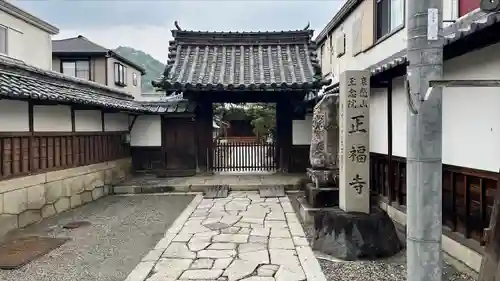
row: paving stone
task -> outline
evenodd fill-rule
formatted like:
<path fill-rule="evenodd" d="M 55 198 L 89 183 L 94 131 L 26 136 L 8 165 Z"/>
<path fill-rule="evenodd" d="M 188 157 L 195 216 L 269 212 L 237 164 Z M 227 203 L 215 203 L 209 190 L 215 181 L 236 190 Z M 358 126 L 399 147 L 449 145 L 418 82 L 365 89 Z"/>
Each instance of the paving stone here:
<path fill-rule="evenodd" d="M 241 281 L 274 281 L 276 280 L 272 277 L 256 276 L 250 276 L 250 277 L 242 279 L 239 280 Z"/>
<path fill-rule="evenodd" d="M 187 242 L 192 238 L 193 234 L 192 233 L 188 233 L 182 232 L 178 234 L 177 234 L 172 241 L 175 242 Z"/>
<path fill-rule="evenodd" d="M 223 229 L 230 227 L 230 225 L 228 224 L 223 223 L 219 222 L 215 222 L 217 223 L 212 223 L 204 225 L 206 227 L 212 230 L 216 230 Z"/>
<path fill-rule="evenodd" d="M 185 225 L 181 230 L 181 232 L 189 233 L 192 234 L 204 232 L 208 232 L 212 231 L 208 228 L 202 225 Z"/>
<path fill-rule="evenodd" d="M 294 210 L 291 204 L 292 203 L 281 203 L 283 211 L 286 213 L 294 213 Z"/>
<path fill-rule="evenodd" d="M 127 277 L 124 281 L 141 281 L 145 279 L 146 278 L 153 267 L 155 262 L 145 261 L 147 262 L 140 262 L 132 271 Z"/>
<path fill-rule="evenodd" d="M 258 265 L 258 263 L 253 262 L 249 261 L 239 260 L 234 260 L 228 268 L 224 271 L 223 276 L 227 276 L 230 281 L 238 280 L 250 274 L 255 270 Z"/>
<path fill-rule="evenodd" d="M 270 212 L 268 208 L 263 208 L 259 207 L 259 209 L 256 208 L 252 209 L 247 210 L 249 211 L 240 212 L 240 214 L 242 217 L 249 218 L 257 218 L 263 220 L 268 213 Z"/>
<path fill-rule="evenodd" d="M 258 236 L 251 236 L 253 235 L 249 236 L 249 241 L 247 242 L 252 243 L 256 243 L 267 244 L 268 242 L 268 237 Z"/>
<path fill-rule="evenodd" d="M 210 245 L 210 242 L 201 240 L 194 240 L 192 241 L 191 241 L 187 244 L 190 251 L 196 252 L 204 249 Z"/>
<path fill-rule="evenodd" d="M 300 267 L 300 265 L 295 271 L 289 270 L 289 269 L 282 266 L 281 266 L 276 273 L 274 277 L 275 281 L 298 281 L 305 280 L 305 275 L 303 271 Z"/>
<path fill-rule="evenodd" d="M 251 226 L 251 224 L 246 222 L 242 222 L 240 221 L 236 223 L 232 226 L 237 227 L 241 227 L 250 228 Z"/>
<path fill-rule="evenodd" d="M 296 247 L 295 246 L 292 239 L 290 238 L 272 238 L 272 236 L 269 240 L 269 249 L 293 249 Z"/>
<path fill-rule="evenodd" d="M 279 267 L 278 265 L 268 264 L 263 264 L 265 265 L 261 265 L 257 270 L 257 274 L 258 276 L 267 277 L 271 277 L 275 274 Z"/>
<path fill-rule="evenodd" d="M 250 228 L 240 228 L 240 231 L 238 231 L 238 234 L 248 234 L 246 235 L 250 234 L 250 233 L 252 229 Z"/>
<path fill-rule="evenodd" d="M 296 250 L 301 264 L 304 270 L 304 272 L 308 281 L 326 281 L 326 278 L 312 250 L 308 245 L 304 247 L 298 247 Z"/>
<path fill-rule="evenodd" d="M 241 228 L 242 227 L 239 227 L 233 226 L 225 229 L 221 229 L 221 233 L 224 234 L 235 234 L 239 232 Z"/>
<path fill-rule="evenodd" d="M 300 224 L 300 222 L 295 214 L 296 213 L 287 213 L 285 214 L 286 218 L 288 224 L 292 223 L 296 223 Z"/>
<path fill-rule="evenodd" d="M 219 259 L 215 259 L 214 266 L 213 264 L 213 269 L 225 269 L 231 264 L 234 259 L 235 258 L 221 258 Z"/>
<path fill-rule="evenodd" d="M 294 244 L 296 247 L 301 246 L 309 246 L 309 243 L 307 239 L 308 238 L 302 237 L 293 236 L 293 238 L 292 236 Z"/>
<path fill-rule="evenodd" d="M 225 210 L 228 211 L 246 211 L 246 209 L 248 205 L 247 203 L 231 203 L 233 202 L 229 203 L 225 206 Z"/>
<path fill-rule="evenodd" d="M 265 198 L 265 201 L 263 202 L 270 203 L 279 203 L 279 199 L 277 198 Z"/>
<path fill-rule="evenodd" d="M 270 234 L 270 228 L 264 227 L 254 227 L 256 228 L 252 228 L 252 230 L 250 234 L 253 236 L 261 236 L 268 237 Z"/>
<path fill-rule="evenodd" d="M 164 258 L 168 258 L 189 259 L 193 259 L 196 257 L 196 253 L 190 251 L 185 243 L 177 242 L 172 242 L 165 251 L 162 256 Z"/>
<path fill-rule="evenodd" d="M 247 217 L 242 217 L 240 221 L 238 222 L 243 223 L 259 224 L 263 224 L 264 222 L 264 218 Z"/>
<path fill-rule="evenodd" d="M 273 211 L 266 216 L 265 220 L 268 221 L 285 221 L 286 219 L 284 213 L 282 211 L 278 212 L 277 211 Z"/>
<path fill-rule="evenodd" d="M 305 237 L 305 233 L 302 227 L 299 223 L 289 223 L 289 229 L 292 236 L 294 236 Z"/>
<path fill-rule="evenodd" d="M 224 215 L 220 221 L 220 222 L 228 225 L 231 226 L 238 222 L 242 217 L 238 215 Z"/>
<path fill-rule="evenodd" d="M 271 230 L 270 237 L 273 238 L 291 238 L 290 232 L 289 229 L 285 228 L 272 228 Z"/>
<path fill-rule="evenodd" d="M 192 262 L 192 259 L 160 259 L 156 264 L 153 269 L 153 274 L 148 280 L 152 279 L 161 280 L 169 278 L 177 279 L 181 274 L 184 270 L 188 269 Z"/>
<path fill-rule="evenodd" d="M 210 232 L 205 232 L 197 233 L 193 235 L 190 241 L 198 240 L 199 241 L 210 241 L 212 237 L 219 234 L 217 231 L 208 231 Z"/>
<path fill-rule="evenodd" d="M 164 249 L 153 249 L 141 260 L 144 261 L 156 261 L 160 258 L 164 251 Z"/>
<path fill-rule="evenodd" d="M 206 218 L 206 219 L 202 221 L 201 225 L 204 225 L 202 226 L 208 227 L 206 226 L 211 224 L 218 223 L 219 223 L 223 216 L 216 216 L 218 217 L 214 217 Z"/>
<path fill-rule="evenodd" d="M 273 228 L 287 228 L 288 226 L 286 222 L 284 221 L 265 221 L 264 223 L 264 227 Z"/>
<path fill-rule="evenodd" d="M 193 262 L 190 267 L 192 269 L 211 269 L 213 265 L 214 261 L 213 259 L 209 259 L 201 258 L 203 259 L 198 259 Z"/>
<path fill-rule="evenodd" d="M 266 249 L 261 251 L 257 251 L 240 253 L 238 255 L 239 259 L 247 261 L 255 262 L 259 264 L 266 264 L 270 262 L 269 259 L 269 253 Z"/>
<path fill-rule="evenodd" d="M 179 279 L 182 280 L 182 279 L 193 280 L 206 280 L 215 279 L 219 277 L 222 274 L 223 270 L 217 269 L 190 269 L 183 272 Z"/>
<path fill-rule="evenodd" d="M 214 241 L 212 242 L 217 242 L 236 243 L 247 243 L 249 235 L 245 234 L 218 234 L 220 235 L 213 236 L 212 240 Z"/>
<path fill-rule="evenodd" d="M 236 250 L 202 250 L 198 252 L 198 257 L 201 258 L 228 258 L 235 257 L 236 255 Z"/>
<path fill-rule="evenodd" d="M 233 243 L 213 243 L 206 249 L 215 250 L 229 250 L 236 249 L 237 244 Z"/>
<path fill-rule="evenodd" d="M 267 249 L 267 245 L 266 244 L 256 243 L 247 243 L 243 244 L 240 244 L 238 247 L 238 253 L 252 252 L 259 251 Z"/>

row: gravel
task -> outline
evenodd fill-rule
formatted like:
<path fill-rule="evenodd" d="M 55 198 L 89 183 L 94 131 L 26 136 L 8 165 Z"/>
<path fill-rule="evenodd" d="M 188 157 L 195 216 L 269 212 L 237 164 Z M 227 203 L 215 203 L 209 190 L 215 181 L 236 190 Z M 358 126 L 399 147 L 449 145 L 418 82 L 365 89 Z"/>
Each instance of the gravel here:
<path fill-rule="evenodd" d="M 353 261 L 355 262 L 342 261 L 321 253 L 315 253 L 325 276 L 328 281 L 397 281 L 406 280 L 406 250 L 403 250 L 395 256 L 385 259 L 366 261 Z M 478 276 L 464 266 L 462 272 L 446 261 L 452 257 L 447 257 L 444 262 L 443 271 L 443 281 L 476 281 Z M 313 225 L 303 225 L 306 235 L 309 241 L 313 237 L 314 231 Z M 298 214 L 298 205 L 296 200 L 297 194 L 289 196 L 296 213 Z"/>
<path fill-rule="evenodd" d="M 5 281 L 73 281 L 78 280 L 123 281 L 132 270 L 149 251 L 163 236 L 166 230 L 190 202 L 194 196 L 177 195 L 137 195 L 135 196 L 109 196 L 45 220 L 24 230 L 14 233 L 14 236 L 30 235 L 35 234 L 58 237 L 69 237 L 71 240 L 55 250 L 37 259 L 17 270 L 0 270 L 0 280 Z M 61 226 L 72 221 L 89 221 L 91 225 L 69 230 Z"/>

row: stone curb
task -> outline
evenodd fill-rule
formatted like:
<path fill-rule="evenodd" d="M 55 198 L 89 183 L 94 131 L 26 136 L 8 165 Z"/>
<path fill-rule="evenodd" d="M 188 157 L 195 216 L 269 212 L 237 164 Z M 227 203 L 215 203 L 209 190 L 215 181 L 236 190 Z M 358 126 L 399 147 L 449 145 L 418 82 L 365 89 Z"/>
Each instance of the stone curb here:
<path fill-rule="evenodd" d="M 141 261 L 132 271 L 124 281 L 143 281 L 146 279 L 156 263 L 173 239 L 182 228 L 185 223 L 203 199 L 203 194 L 197 194 L 196 196 L 169 228 L 166 232 L 165 236 L 157 243 L 153 250 L 146 254 Z"/>

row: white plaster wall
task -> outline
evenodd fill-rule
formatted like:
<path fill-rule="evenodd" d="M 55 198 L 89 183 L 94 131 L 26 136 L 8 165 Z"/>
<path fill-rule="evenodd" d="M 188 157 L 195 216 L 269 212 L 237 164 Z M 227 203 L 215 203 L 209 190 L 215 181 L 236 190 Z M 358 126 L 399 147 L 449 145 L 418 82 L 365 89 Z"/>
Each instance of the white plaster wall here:
<path fill-rule="evenodd" d="M 93 132 L 102 131 L 101 111 L 97 110 L 75 110 L 75 132 Z"/>
<path fill-rule="evenodd" d="M 131 137 L 131 141 L 130 142 L 131 146 L 161 146 L 161 116 L 157 115 L 139 115 L 136 120 L 132 129 L 130 133 Z"/>
<path fill-rule="evenodd" d="M 70 106 L 56 105 L 36 105 L 33 109 L 33 115 L 34 131 L 58 131 L 71 132 L 72 128 L 71 117 L 71 110 Z"/>
<path fill-rule="evenodd" d="M 29 131 L 29 123 L 28 102 L 12 100 L 0 99 L 0 132 L 25 132 Z"/>
<path fill-rule="evenodd" d="M 52 46 L 51 35 L 47 32 L 3 11 L 0 11 L 0 25 L 7 27 L 7 55 L 16 59 L 22 60 L 28 64 L 48 70 L 52 70 Z"/>
<path fill-rule="evenodd" d="M 354 56 L 352 42 L 352 27 L 355 20 L 361 16 L 362 4 L 355 10 L 329 35 L 336 39 L 341 33 L 346 33 L 346 39 L 345 54 L 338 58 L 335 53 L 331 62 L 329 52 L 321 58 L 322 72 L 327 75 L 331 70 L 334 74 L 333 82 L 338 82 L 340 74 L 346 70 L 363 70 L 381 61 L 406 48 L 407 42 L 407 33 L 406 26 L 398 32 L 385 39 L 377 43 L 371 48 Z M 443 0 L 443 19 L 450 20 L 457 18 L 458 4 L 458 0 Z M 325 45 L 324 50 L 329 49 L 329 39 L 328 37 L 318 45 L 318 54 L 322 44 Z M 404 20 L 406 23 L 408 4 L 405 3 L 405 16 Z M 334 45 L 336 40 L 334 39 Z"/>
<path fill-rule="evenodd" d="M 392 143 L 393 155 L 402 157 L 406 157 L 407 147 L 407 142 L 406 144 L 407 136 L 407 125 L 406 121 L 407 117 L 407 100 L 405 90 L 405 77 L 398 77 L 392 81 L 393 86 L 392 93 Z"/>
<path fill-rule="evenodd" d="M 380 89 L 371 89 L 370 105 L 369 128 L 369 142 L 370 152 L 373 152 L 387 154 L 388 152 L 388 138 L 387 99 L 387 94 L 386 90 Z"/>
<path fill-rule="evenodd" d="M 443 92 L 443 163 L 454 165 L 498 172 L 500 165 L 500 88 L 462 88 L 446 88 Z M 499 67 L 500 63 L 500 43 L 485 48 L 445 62 L 444 73 L 445 79 L 500 79 Z"/>
<path fill-rule="evenodd" d="M 105 113 L 104 115 L 105 127 L 104 125 L 105 131 L 128 131 L 129 121 L 128 114 L 124 113 Z"/>
<path fill-rule="evenodd" d="M 295 145 L 309 145 L 311 144 L 312 132 L 312 114 L 307 114 L 305 118 L 305 120 L 293 120 L 292 127 L 293 127 L 292 134 L 292 144 Z"/>

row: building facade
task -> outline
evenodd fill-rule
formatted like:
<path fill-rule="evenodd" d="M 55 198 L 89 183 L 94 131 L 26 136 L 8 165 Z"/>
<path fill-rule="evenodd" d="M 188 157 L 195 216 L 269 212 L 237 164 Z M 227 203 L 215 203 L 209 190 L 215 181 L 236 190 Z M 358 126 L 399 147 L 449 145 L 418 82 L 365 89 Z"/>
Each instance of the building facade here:
<path fill-rule="evenodd" d="M 42 20 L 7 2 L 2 0 L 0 3 L 0 56 L 19 60 L 27 64 L 48 70 L 52 69 L 52 58 L 51 60 L 52 45 L 51 36 L 56 34 L 60 31 L 56 27 Z"/>
<path fill-rule="evenodd" d="M 80 35 L 76 37 L 59 40 L 53 40 L 52 45 L 52 69 L 66 75 L 88 80 L 127 92 L 137 98 L 141 96 L 141 78 L 145 73 L 144 68 L 118 54 L 112 50 L 107 49 L 92 42 L 83 36 Z"/>
<path fill-rule="evenodd" d="M 405 225 L 406 185 L 407 124 L 408 106 L 406 88 L 407 3 L 403 0 L 348 0 L 316 39 L 323 73 L 332 78 L 333 84 L 325 88 L 326 92 L 338 92 L 339 74 L 346 70 L 370 70 L 372 75 L 372 90 L 370 105 L 370 126 L 371 184 L 374 193 L 382 197 L 381 205 L 395 221 Z M 500 112 L 498 89 L 494 88 L 444 88 L 443 93 L 442 116 L 443 136 L 442 156 L 443 164 L 443 250 L 478 271 L 480 266 L 484 242 L 483 231 L 488 226 L 500 164 L 500 152 L 493 144 L 500 141 L 498 124 L 494 120 Z M 478 10 L 480 1 L 443 0 L 444 79 L 470 80 L 475 79 L 500 79 L 499 75 L 494 66 L 500 62 L 497 54 L 500 48 L 497 23 L 500 17 L 499 13 L 485 13 Z"/>

